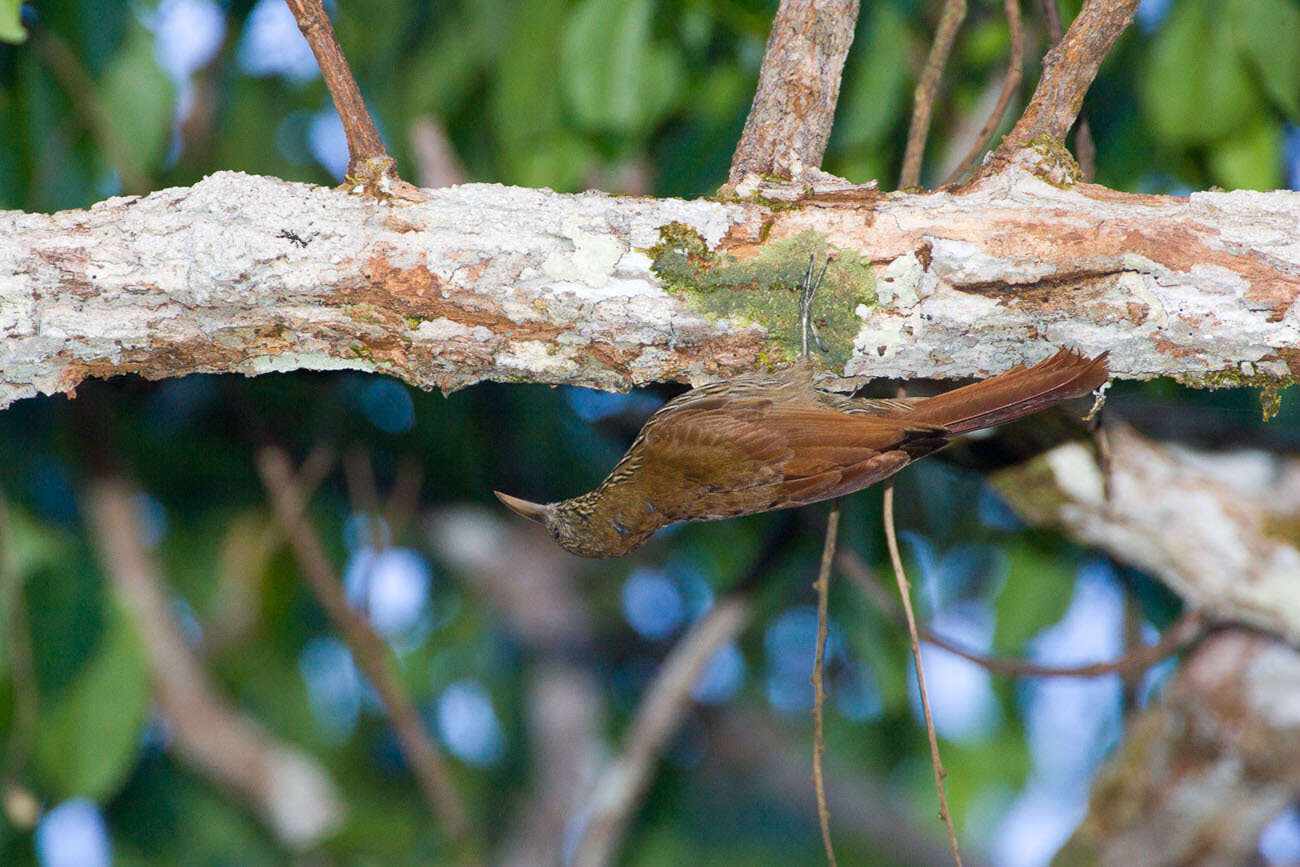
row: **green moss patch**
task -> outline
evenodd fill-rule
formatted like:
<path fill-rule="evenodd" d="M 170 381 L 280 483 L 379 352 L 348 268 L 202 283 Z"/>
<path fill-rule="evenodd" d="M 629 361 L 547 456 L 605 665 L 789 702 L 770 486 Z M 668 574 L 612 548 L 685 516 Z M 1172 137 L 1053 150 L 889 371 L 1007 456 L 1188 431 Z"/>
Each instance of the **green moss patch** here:
<path fill-rule="evenodd" d="M 800 352 L 799 292 L 812 257 L 816 271 L 820 271 L 829 254 L 832 258 L 813 303 L 813 320 L 826 350 L 817 354 L 827 366 L 842 367 L 849 357 L 861 322 L 854 312 L 858 304 L 876 304 L 875 269 L 856 252 L 831 249 L 822 236 L 812 231 L 764 244 L 756 256 L 743 260 L 712 252 L 692 228 L 675 222 L 660 229 L 661 242 L 650 249 L 654 271 L 669 291 L 683 296 L 689 308 L 712 317 L 756 324 L 766 329 L 774 349 L 788 361 Z"/>

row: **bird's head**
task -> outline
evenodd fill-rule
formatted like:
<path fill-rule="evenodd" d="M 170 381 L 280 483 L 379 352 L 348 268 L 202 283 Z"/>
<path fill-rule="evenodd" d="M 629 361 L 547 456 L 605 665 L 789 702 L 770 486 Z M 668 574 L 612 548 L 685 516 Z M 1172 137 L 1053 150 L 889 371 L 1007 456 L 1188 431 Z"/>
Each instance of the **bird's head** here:
<path fill-rule="evenodd" d="M 640 546 L 653 532 L 653 527 L 647 531 L 635 532 L 618 519 L 604 515 L 600 498 L 594 492 L 556 503 L 538 504 L 496 491 L 496 496 L 513 511 L 546 527 L 560 546 L 574 555 L 592 558 L 607 558 L 623 555 Z"/>

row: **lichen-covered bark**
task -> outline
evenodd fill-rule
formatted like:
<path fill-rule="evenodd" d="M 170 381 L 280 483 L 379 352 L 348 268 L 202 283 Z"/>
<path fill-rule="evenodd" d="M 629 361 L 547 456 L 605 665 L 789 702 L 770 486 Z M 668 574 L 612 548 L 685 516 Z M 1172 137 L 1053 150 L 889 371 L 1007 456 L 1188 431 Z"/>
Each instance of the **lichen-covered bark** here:
<path fill-rule="evenodd" d="M 693 307 L 690 290 L 669 294 L 652 268 L 651 251 L 671 224 L 698 235 L 712 251 L 745 259 L 771 241 L 811 231 L 874 264 L 880 303 L 855 308 L 861 324 L 843 375 L 905 378 L 986 375 L 1069 344 L 1087 352 L 1111 351 L 1112 370 L 1121 377 L 1176 376 L 1188 382 L 1277 384 L 1300 371 L 1300 193 L 1203 193 L 1186 198 L 1135 196 L 1092 186 L 1053 187 L 1014 167 L 963 192 L 885 196 L 869 190 L 827 195 L 793 205 L 667 200 L 471 185 L 436 191 L 427 203 L 385 202 L 273 179 L 221 172 L 196 185 L 49 215 L 0 212 L 0 407 L 26 396 L 72 390 L 84 378 L 134 373 L 157 378 L 200 372 L 261 372 L 348 368 L 389 373 L 419 386 L 452 389 L 483 379 L 578 383 L 614 389 L 665 378 L 701 381 L 781 359 L 764 341 L 766 323 L 713 320 Z"/>

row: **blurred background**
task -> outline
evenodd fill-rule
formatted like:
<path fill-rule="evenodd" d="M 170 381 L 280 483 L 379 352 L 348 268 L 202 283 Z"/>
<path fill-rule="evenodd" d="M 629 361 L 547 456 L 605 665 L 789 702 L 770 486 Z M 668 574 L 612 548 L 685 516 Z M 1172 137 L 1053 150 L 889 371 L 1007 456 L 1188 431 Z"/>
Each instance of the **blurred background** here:
<path fill-rule="evenodd" d="M 737 585 L 752 587 L 753 621 L 712 657 L 621 846 L 621 864 L 823 863 L 810 782 L 814 577 L 826 507 L 674 529 L 622 561 L 579 562 L 496 504 L 493 488 L 546 502 L 590 489 L 614 463 L 647 415 L 680 386 L 613 395 L 572 388 L 485 384 L 443 397 L 377 375 L 304 374 L 86 383 L 77 398 L 25 399 L 0 414 L 0 864 L 427 864 L 467 857 L 431 811 L 373 685 L 303 579 L 302 563 L 277 523 L 257 462 L 271 448 L 301 465 L 308 526 L 348 601 L 392 649 L 396 679 L 446 760 L 480 853 L 495 863 L 539 864 L 538 851 L 570 851 L 583 830 L 583 793 L 625 733 L 642 693 L 676 640 Z M 764 0 L 372 0 L 327 5 L 346 55 L 403 177 L 426 186 L 469 180 L 662 196 L 708 196 L 721 184 L 748 108 L 775 3 Z M 0 48 L 0 208 L 47 212 L 179 184 L 225 169 L 336 184 L 347 160 L 343 133 L 314 61 L 283 0 L 83 0 L 77 3 L 0 3 Z M 1300 6 L 1293 0 L 1148 0 L 1106 63 L 1084 107 L 1096 144 L 1096 181 L 1121 190 L 1181 194 L 1210 187 L 1267 189 L 1300 185 Z M 972 648 L 1062 665 L 1111 659 L 1170 624 L 1179 600 L 1140 572 L 1021 522 L 977 472 L 934 459 L 898 479 L 899 529 L 922 620 Z M 924 656 L 956 824 L 973 863 L 1044 865 L 1083 817 L 1093 775 L 1132 712 L 1153 699 L 1176 659 L 1133 679 L 1009 679 L 929 647 Z M 926 863 L 945 851 L 905 633 L 868 595 L 838 577 L 832 586 L 826 739 L 832 820 L 842 864 Z M 938 13 L 937 3 L 884 0 L 863 6 L 824 168 L 857 182 L 896 183 L 915 81 Z M 1009 39 L 1000 3 L 973 2 L 940 91 L 923 179 L 940 183 L 984 122 L 1004 76 Z M 1294 451 L 1300 432 L 1294 399 L 1265 428 L 1254 391 L 1191 392 L 1158 382 L 1117 386 L 1114 409 L 1158 406 L 1166 429 L 1185 426 L 1213 445 L 1258 435 Z M 887 578 L 878 490 L 845 501 L 841 544 Z M 1300 862 L 1300 813 L 1290 807 L 1264 830 L 1257 855 L 1265 864 Z M 1031 91 L 1048 38 L 1040 7 L 1025 3 L 1027 78 L 1007 126 Z M 179 670 L 161 673 L 155 649 L 170 636 Z"/>

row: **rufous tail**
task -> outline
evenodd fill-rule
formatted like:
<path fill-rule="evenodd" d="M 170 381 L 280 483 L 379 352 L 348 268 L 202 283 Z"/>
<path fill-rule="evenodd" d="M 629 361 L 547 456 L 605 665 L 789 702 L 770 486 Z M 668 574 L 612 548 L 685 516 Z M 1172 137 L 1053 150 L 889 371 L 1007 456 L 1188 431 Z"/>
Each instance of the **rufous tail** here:
<path fill-rule="evenodd" d="M 1107 352 L 1090 359 L 1074 350 L 1062 349 L 1051 357 L 1029 368 L 1019 365 L 999 375 L 917 402 L 907 419 L 944 426 L 953 434 L 961 434 L 1010 422 L 1038 412 L 1064 400 L 1085 395 L 1099 388 L 1108 379 Z"/>

